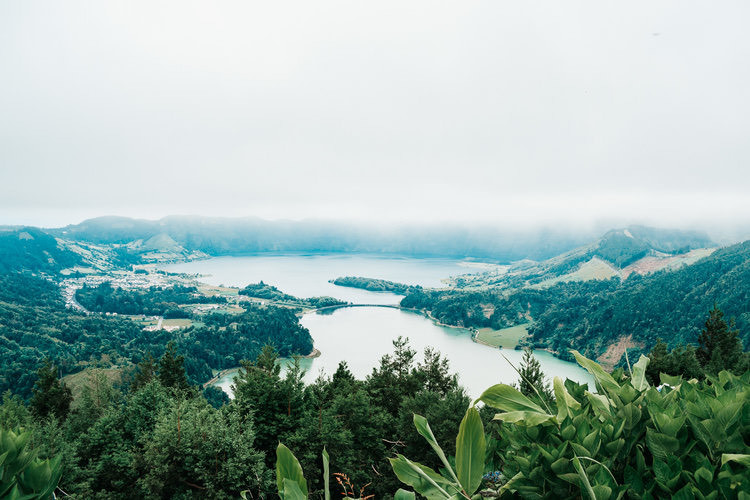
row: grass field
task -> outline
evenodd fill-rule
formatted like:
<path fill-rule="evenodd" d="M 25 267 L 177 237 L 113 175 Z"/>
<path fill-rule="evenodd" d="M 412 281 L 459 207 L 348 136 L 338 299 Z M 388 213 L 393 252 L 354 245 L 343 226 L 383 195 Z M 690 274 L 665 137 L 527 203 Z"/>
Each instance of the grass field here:
<path fill-rule="evenodd" d="M 185 327 L 189 326 L 193 323 L 191 319 L 174 318 L 172 319 L 164 319 L 162 323 L 162 327 Z"/>
<path fill-rule="evenodd" d="M 491 328 L 482 328 L 477 331 L 477 339 L 482 342 L 497 347 L 514 349 L 522 338 L 528 335 L 528 324 L 525 324 L 499 330 L 495 330 Z"/>
<path fill-rule="evenodd" d="M 594 256 L 590 261 L 582 264 L 576 271 L 557 277 L 548 279 L 534 286 L 533 288 L 548 288 L 560 282 L 599 280 L 605 280 L 617 275 L 617 271 L 608 263 Z"/>
<path fill-rule="evenodd" d="M 88 368 L 74 374 L 70 374 L 62 377 L 62 380 L 71 390 L 74 400 L 79 398 L 85 385 L 94 386 L 97 375 L 104 375 L 109 383 L 116 384 L 120 383 L 122 379 L 124 368 L 116 367 L 118 368 Z"/>
<path fill-rule="evenodd" d="M 239 290 L 238 288 L 222 287 L 206 285 L 201 285 L 197 288 L 199 292 L 206 296 L 237 296 Z"/>

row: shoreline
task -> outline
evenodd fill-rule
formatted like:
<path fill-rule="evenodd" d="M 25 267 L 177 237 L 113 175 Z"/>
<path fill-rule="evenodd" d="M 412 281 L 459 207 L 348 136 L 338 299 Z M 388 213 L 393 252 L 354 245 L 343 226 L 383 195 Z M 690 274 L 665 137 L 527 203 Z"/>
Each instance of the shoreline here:
<path fill-rule="evenodd" d="M 219 380 L 233 371 L 238 370 L 242 367 L 240 366 L 229 368 L 221 370 L 209 380 L 201 385 L 204 389 L 211 385 L 216 384 Z M 313 359 L 321 356 L 322 354 L 320 350 L 314 347 L 309 354 L 305 355 L 300 355 L 299 358 L 309 359 Z M 288 359 L 286 358 L 278 358 L 281 359 Z M 295 356 L 291 356 L 292 358 Z"/>

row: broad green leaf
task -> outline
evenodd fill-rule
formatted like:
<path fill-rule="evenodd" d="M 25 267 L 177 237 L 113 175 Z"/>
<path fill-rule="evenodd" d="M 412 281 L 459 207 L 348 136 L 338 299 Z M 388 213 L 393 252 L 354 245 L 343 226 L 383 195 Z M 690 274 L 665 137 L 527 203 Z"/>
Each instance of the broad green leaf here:
<path fill-rule="evenodd" d="M 397 458 L 389 458 L 393 470 L 400 481 L 410 486 L 418 493 L 424 496 L 430 500 L 435 499 L 447 499 L 458 492 L 457 487 L 452 487 L 450 482 L 430 468 L 418 463 L 411 461 L 402 455 L 397 455 Z"/>
<path fill-rule="evenodd" d="M 394 500 L 415 500 L 415 493 L 413 492 L 402 489 L 398 489 L 394 496 Z"/>
<path fill-rule="evenodd" d="M 664 373 L 660 373 L 660 380 L 662 384 L 668 385 L 674 388 L 679 387 L 683 381 L 682 376 L 672 376 Z"/>
<path fill-rule="evenodd" d="M 540 413 L 545 413 L 542 408 L 533 402 L 519 391 L 513 387 L 503 384 L 497 384 L 484 391 L 480 397 L 475 402 L 481 401 L 491 407 L 505 411 L 530 411 Z"/>
<path fill-rule="evenodd" d="M 733 461 L 746 466 L 750 468 L 750 455 L 746 454 L 722 454 L 721 459 L 722 466 L 723 465 L 730 461 Z"/>
<path fill-rule="evenodd" d="M 676 437 L 679 431 L 685 423 L 687 416 L 675 417 L 671 416 L 665 413 L 660 413 L 660 410 L 657 406 L 652 413 L 652 419 L 660 432 L 669 436 Z"/>
<path fill-rule="evenodd" d="M 580 403 L 571 396 L 566 389 L 562 380 L 556 376 L 553 380 L 553 385 L 558 412 L 557 417 L 558 422 L 562 422 L 568 415 L 572 420 L 573 416 L 572 409 L 580 409 Z"/>
<path fill-rule="evenodd" d="M 598 394 L 593 394 L 587 391 L 586 390 L 585 394 L 591 405 L 594 411 L 600 418 L 605 419 L 609 417 L 611 413 L 611 408 L 612 408 L 610 400 L 606 396 Z"/>
<path fill-rule="evenodd" d="M 304 477 L 302 469 L 297 459 L 287 447 L 279 442 L 276 452 L 277 457 L 276 464 L 277 485 L 279 493 L 282 497 L 285 489 L 285 478 L 297 483 L 300 490 L 306 498 L 308 492 L 307 483 Z"/>
<path fill-rule="evenodd" d="M 519 472 L 511 478 L 497 490 L 498 495 L 499 494 L 503 493 L 511 488 L 516 481 L 523 477 L 523 472 Z"/>
<path fill-rule="evenodd" d="M 322 454 L 323 463 L 324 483 L 324 500 L 330 500 L 330 485 L 329 456 L 324 446 Z"/>
<path fill-rule="evenodd" d="M 513 411 L 511 412 L 499 413 L 495 415 L 493 419 L 509 423 L 515 423 L 531 427 L 547 423 L 554 423 L 556 417 L 545 413 L 541 413 L 526 411 Z"/>
<path fill-rule="evenodd" d="M 483 425 L 478 412 L 474 407 L 469 407 L 460 425 L 456 441 L 456 470 L 459 482 L 468 495 L 472 495 L 480 486 L 484 470 L 484 466 L 486 445 Z"/>
<path fill-rule="evenodd" d="M 458 483 L 460 483 L 452 467 L 439 444 L 438 444 L 426 418 L 414 413 L 413 420 L 415 427 L 420 435 L 423 436 L 433 449 L 441 460 L 453 479 Z"/>
<path fill-rule="evenodd" d="M 577 472 L 578 476 L 581 481 L 591 500 L 597 500 L 596 495 L 584 470 L 577 456 L 575 456 L 572 460 L 574 466 Z"/>
<path fill-rule="evenodd" d="M 632 378 L 631 382 L 634 388 L 639 391 L 643 391 L 649 388 L 650 386 L 646 378 L 646 368 L 649 363 L 650 359 L 643 355 L 641 355 L 638 362 L 633 366 L 632 374 Z"/>
<path fill-rule="evenodd" d="M 284 488 L 282 498 L 285 500 L 307 500 L 307 493 L 303 493 L 298 482 L 288 478 L 284 478 L 283 483 Z"/>
<path fill-rule="evenodd" d="M 612 498 L 612 489 L 605 485 L 597 485 L 592 487 L 594 498 L 601 499 L 608 499 Z"/>
<path fill-rule="evenodd" d="M 575 350 L 571 350 L 577 361 L 581 366 L 594 376 L 596 381 L 602 389 L 609 393 L 610 395 L 615 394 L 619 391 L 620 387 L 611 375 L 604 370 L 600 365 L 584 356 Z"/>
<path fill-rule="evenodd" d="M 687 485 L 672 495 L 671 500 L 691 500 L 695 499 L 694 491 L 691 485 Z"/>
<path fill-rule="evenodd" d="M 675 438 L 658 432 L 650 428 L 647 428 L 646 433 L 646 442 L 649 449 L 654 456 L 662 460 L 667 460 L 668 456 L 677 452 L 680 446 L 679 441 Z"/>

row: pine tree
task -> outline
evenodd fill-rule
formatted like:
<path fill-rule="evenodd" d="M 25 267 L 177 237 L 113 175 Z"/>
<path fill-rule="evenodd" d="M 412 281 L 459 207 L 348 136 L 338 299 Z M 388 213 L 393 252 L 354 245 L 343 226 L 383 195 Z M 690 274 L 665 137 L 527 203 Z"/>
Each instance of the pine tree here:
<path fill-rule="evenodd" d="M 705 323 L 705 327 L 698 338 L 699 347 L 695 353 L 698 360 L 707 373 L 716 374 L 722 370 L 739 371 L 743 355 L 742 343 L 739 337 L 739 330 L 733 329 L 734 324 L 728 325 L 723 318 L 723 313 L 715 303 Z"/>
<path fill-rule="evenodd" d="M 131 387 L 131 391 L 134 392 L 146 385 L 156 376 L 157 366 L 156 360 L 149 352 L 137 366 Z"/>
<path fill-rule="evenodd" d="M 541 397 L 547 401 L 552 400 L 552 393 L 548 382 L 542 370 L 539 361 L 534 357 L 532 348 L 526 347 L 524 353 L 519 370 L 520 375 L 519 386 L 519 391 L 525 395 L 533 398 L 537 398 L 537 390 L 543 396 Z"/>
<path fill-rule="evenodd" d="M 30 407 L 33 414 L 38 418 L 44 418 L 50 415 L 54 415 L 58 419 L 65 419 L 69 411 L 72 400 L 71 390 L 58 378 L 57 369 L 54 365 L 51 360 L 47 358 L 37 372 L 38 379 L 32 391 L 33 395 L 31 400 Z"/>
<path fill-rule="evenodd" d="M 181 390 L 188 390 L 190 386 L 187 379 L 184 367 L 184 357 L 181 355 L 177 355 L 176 347 L 174 342 L 169 342 L 164 353 L 159 362 L 159 380 L 164 387 L 174 388 Z"/>

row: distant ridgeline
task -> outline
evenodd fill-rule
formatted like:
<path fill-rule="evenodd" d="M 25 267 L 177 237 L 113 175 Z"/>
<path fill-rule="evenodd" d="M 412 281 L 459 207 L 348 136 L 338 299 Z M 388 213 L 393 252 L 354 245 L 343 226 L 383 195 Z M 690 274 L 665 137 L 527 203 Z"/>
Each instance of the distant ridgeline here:
<path fill-rule="evenodd" d="M 440 225 L 419 225 L 373 230 L 358 224 L 329 221 L 268 221 L 256 218 L 221 218 L 178 216 L 170 216 L 156 221 L 114 217 L 103 217 L 87 220 L 79 224 L 51 230 L 54 235 L 73 240 L 101 244 L 125 245 L 132 254 L 142 254 L 151 251 L 162 251 L 177 254 L 201 252 L 212 256 L 266 252 L 350 252 L 422 256 L 471 257 L 506 262 L 525 258 L 546 259 L 591 241 L 594 236 L 591 232 L 578 232 L 562 229 L 526 230 L 522 231 L 500 230 L 492 226 Z"/>
<path fill-rule="evenodd" d="M 486 272 L 477 276 L 471 275 L 456 278 L 456 284 L 462 287 L 486 286 L 513 289 L 524 287 L 548 287 L 560 281 L 583 281 L 593 279 L 607 279 L 615 276 L 626 277 L 633 273 L 646 273 L 665 268 L 674 268 L 691 263 L 710 253 L 709 247 L 716 247 L 707 235 L 693 231 L 666 230 L 637 226 L 631 226 L 624 229 L 610 231 L 594 242 L 540 262 L 525 260 L 514 263 L 506 272 Z"/>
<path fill-rule="evenodd" d="M 330 281 L 332 283 L 338 286 L 342 286 L 362 289 L 377 292 L 389 292 L 401 295 L 418 291 L 423 287 L 409 285 L 386 280 L 362 277 L 354 277 L 348 276 L 346 277 L 340 277 Z"/>
<path fill-rule="evenodd" d="M 440 321 L 456 325 L 501 328 L 529 322 L 533 345 L 550 349 L 565 357 L 571 347 L 594 357 L 602 357 L 612 363 L 623 362 L 622 353 L 625 347 L 635 356 L 639 350 L 648 352 L 660 337 L 671 346 L 686 343 L 695 344 L 709 310 L 716 303 L 728 318 L 734 318 L 745 348 L 750 344 L 750 241 L 718 250 L 691 265 L 674 270 L 665 269 L 644 276 L 634 273 L 624 280 L 618 277 L 605 280 L 561 281 L 546 287 L 528 287 L 514 290 L 487 288 L 474 291 L 417 291 L 405 296 L 400 305 L 428 310 Z"/>
<path fill-rule="evenodd" d="M 24 271 L 55 273 L 62 269 L 74 266 L 80 263 L 82 259 L 80 255 L 61 246 L 54 237 L 37 228 L 29 227 L 0 229 L 0 273 Z"/>

